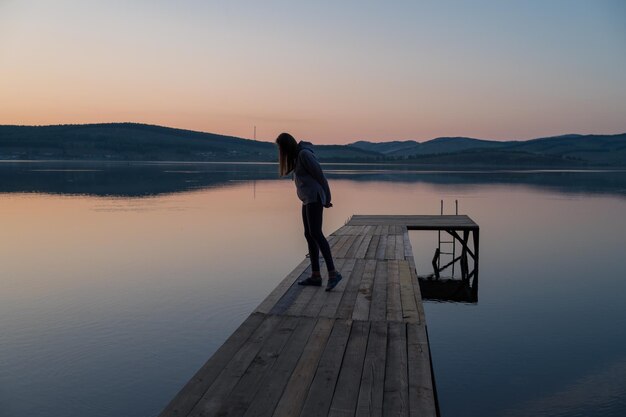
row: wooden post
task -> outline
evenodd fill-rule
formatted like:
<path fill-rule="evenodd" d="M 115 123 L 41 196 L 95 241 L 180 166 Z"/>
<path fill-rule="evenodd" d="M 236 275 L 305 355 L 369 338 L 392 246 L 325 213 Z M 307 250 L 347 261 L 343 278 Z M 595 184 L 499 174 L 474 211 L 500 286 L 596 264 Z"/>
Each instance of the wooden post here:
<path fill-rule="evenodd" d="M 468 247 L 469 231 L 465 230 L 463 231 L 462 250 L 461 263 L 462 279 L 467 281 L 468 277 L 468 258 L 467 253 L 468 255 Z"/>
<path fill-rule="evenodd" d="M 476 229 L 472 231 L 473 236 L 474 254 L 474 268 L 476 278 L 478 276 L 479 264 L 479 229 Z"/>
<path fill-rule="evenodd" d="M 432 264 L 435 278 L 438 279 L 440 278 L 439 271 L 439 267 L 440 249 L 436 248 L 434 256 L 432 260 Z"/>

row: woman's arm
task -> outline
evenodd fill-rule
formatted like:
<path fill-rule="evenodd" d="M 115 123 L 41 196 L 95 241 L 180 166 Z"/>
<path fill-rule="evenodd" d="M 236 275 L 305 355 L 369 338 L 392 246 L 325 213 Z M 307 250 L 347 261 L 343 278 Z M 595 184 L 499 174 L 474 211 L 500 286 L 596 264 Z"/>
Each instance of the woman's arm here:
<path fill-rule="evenodd" d="M 307 150 L 302 150 L 299 154 L 300 159 L 303 165 L 308 172 L 322 187 L 326 196 L 326 206 L 331 206 L 331 193 L 328 182 L 323 173 L 321 166 L 319 162 L 313 153 Z"/>

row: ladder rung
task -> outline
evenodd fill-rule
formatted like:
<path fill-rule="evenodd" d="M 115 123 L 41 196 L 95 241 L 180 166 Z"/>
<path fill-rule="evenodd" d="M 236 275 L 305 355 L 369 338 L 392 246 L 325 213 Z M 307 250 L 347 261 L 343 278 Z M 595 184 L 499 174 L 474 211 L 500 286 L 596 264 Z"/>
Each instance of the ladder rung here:
<path fill-rule="evenodd" d="M 454 241 L 440 241 L 440 243 L 454 243 Z"/>
<path fill-rule="evenodd" d="M 454 254 L 451 252 L 440 252 L 440 254 L 450 255 Z"/>

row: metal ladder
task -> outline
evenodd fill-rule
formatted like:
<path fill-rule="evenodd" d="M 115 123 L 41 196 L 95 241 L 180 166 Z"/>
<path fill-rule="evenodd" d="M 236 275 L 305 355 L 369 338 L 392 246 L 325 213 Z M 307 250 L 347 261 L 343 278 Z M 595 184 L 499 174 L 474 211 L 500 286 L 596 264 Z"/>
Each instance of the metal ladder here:
<path fill-rule="evenodd" d="M 434 274 L 436 278 L 439 278 L 439 272 L 451 265 L 452 277 L 454 277 L 456 260 L 456 239 L 452 238 L 452 240 L 442 240 L 441 230 L 438 230 L 438 246 L 435 252 L 433 260 L 433 268 L 435 272 Z M 442 268 L 441 265 L 441 255 L 451 255 L 452 260 Z M 441 200 L 440 205 L 440 215 L 444 215 L 444 200 Z M 455 200 L 455 215 L 458 215 L 458 200 Z M 442 251 L 442 244 L 450 245 L 446 251 Z"/>

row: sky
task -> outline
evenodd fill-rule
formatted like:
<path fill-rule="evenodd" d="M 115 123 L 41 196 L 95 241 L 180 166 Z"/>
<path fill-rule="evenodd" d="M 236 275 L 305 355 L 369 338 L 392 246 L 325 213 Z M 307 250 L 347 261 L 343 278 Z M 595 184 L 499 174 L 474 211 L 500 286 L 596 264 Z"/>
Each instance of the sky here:
<path fill-rule="evenodd" d="M 272 141 L 282 130 L 315 143 L 347 143 L 359 140 L 425 140 L 442 136 L 467 136 L 494 140 L 523 139 L 571 133 L 626 133 L 626 1 L 349 1 L 289 1 L 39 0 L 0 0 L 0 124 L 26 124 L 31 125 L 133 121 L 252 138 L 255 125 L 258 140 Z"/>

